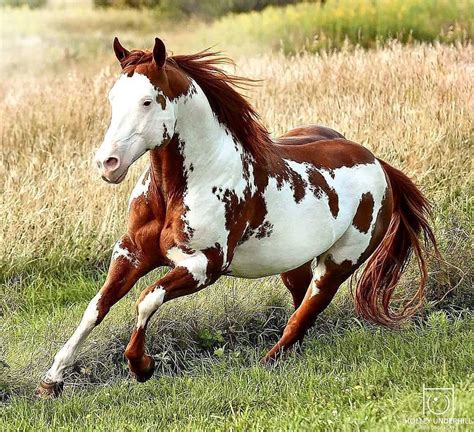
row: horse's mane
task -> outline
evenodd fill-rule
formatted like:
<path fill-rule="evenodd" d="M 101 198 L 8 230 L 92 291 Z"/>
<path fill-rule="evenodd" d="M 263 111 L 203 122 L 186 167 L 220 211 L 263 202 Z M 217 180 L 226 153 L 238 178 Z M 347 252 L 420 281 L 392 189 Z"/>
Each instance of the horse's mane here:
<path fill-rule="evenodd" d="M 207 97 L 211 107 L 220 123 L 226 126 L 235 138 L 254 156 L 256 160 L 263 161 L 266 148 L 272 143 L 269 132 L 263 125 L 258 114 L 248 100 L 237 90 L 244 90 L 254 85 L 259 81 L 230 74 L 222 69 L 222 65 L 235 65 L 232 60 L 218 52 L 205 50 L 194 54 L 186 55 L 177 55 L 168 57 L 167 62 L 168 66 L 173 66 L 183 71 L 199 85 Z M 124 73 L 133 73 L 134 66 L 152 61 L 152 53 L 148 51 L 134 50 L 121 62 Z"/>

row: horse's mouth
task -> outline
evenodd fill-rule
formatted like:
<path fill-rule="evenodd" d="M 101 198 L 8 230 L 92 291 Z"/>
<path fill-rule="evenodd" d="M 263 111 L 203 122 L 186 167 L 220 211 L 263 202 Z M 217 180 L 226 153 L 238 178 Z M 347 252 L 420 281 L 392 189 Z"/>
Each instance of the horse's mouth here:
<path fill-rule="evenodd" d="M 111 179 L 104 177 L 106 176 L 101 176 L 101 178 L 105 181 L 110 184 L 118 184 L 122 182 L 126 176 L 128 172 L 128 168 L 116 179 Z"/>

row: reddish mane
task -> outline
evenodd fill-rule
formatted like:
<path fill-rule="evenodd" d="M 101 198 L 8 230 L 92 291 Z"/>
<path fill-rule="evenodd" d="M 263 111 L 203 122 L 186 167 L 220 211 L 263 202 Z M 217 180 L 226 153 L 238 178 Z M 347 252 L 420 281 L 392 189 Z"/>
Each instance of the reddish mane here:
<path fill-rule="evenodd" d="M 259 81 L 230 74 L 224 71 L 221 66 L 225 65 L 234 64 L 232 60 L 219 53 L 205 50 L 194 54 L 170 56 L 167 60 L 167 65 L 181 70 L 198 84 L 205 94 L 213 111 L 221 124 L 225 125 L 236 139 L 260 162 L 264 161 L 267 147 L 273 143 L 268 130 L 261 123 L 259 115 L 250 103 L 238 90 L 247 89 Z M 151 51 L 133 50 L 121 63 L 124 73 L 132 74 L 137 65 L 151 62 L 153 57 Z"/>

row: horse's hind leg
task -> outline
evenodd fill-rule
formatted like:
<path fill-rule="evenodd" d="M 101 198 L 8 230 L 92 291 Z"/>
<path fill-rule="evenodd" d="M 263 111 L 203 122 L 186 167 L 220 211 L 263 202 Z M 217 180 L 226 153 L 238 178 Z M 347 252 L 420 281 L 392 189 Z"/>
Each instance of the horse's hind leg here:
<path fill-rule="evenodd" d="M 356 270 L 375 250 L 384 237 L 390 221 L 392 209 L 391 197 L 385 198 L 377 218 L 373 222 L 371 216 L 361 211 L 366 209 L 369 198 L 363 196 L 360 203 L 352 224 L 341 238 L 326 252 L 318 258 L 318 262 L 314 272 L 313 278 L 307 290 L 303 301 L 290 318 L 281 338 L 263 359 L 264 363 L 273 360 L 280 352 L 288 349 L 296 342 L 302 339 L 307 331 L 314 323 L 318 315 L 329 305 L 340 285 L 352 275 Z M 370 223 L 364 223 L 363 214 L 366 218 Z"/>
<path fill-rule="evenodd" d="M 288 349 L 297 342 L 302 340 L 306 332 L 314 323 L 317 317 L 329 304 L 340 286 L 355 270 L 357 266 L 345 263 L 339 264 L 335 264 L 332 260 L 330 255 L 327 253 L 318 258 L 318 263 L 315 269 L 313 277 L 306 291 L 303 301 L 290 318 L 279 341 L 268 353 L 264 358 L 262 362 L 266 363 L 276 358 L 279 353 Z"/>
<path fill-rule="evenodd" d="M 281 278 L 284 284 L 288 289 L 292 296 L 295 309 L 299 307 L 303 300 L 308 287 L 312 279 L 312 275 L 311 260 L 305 264 L 297 268 L 281 274 Z"/>

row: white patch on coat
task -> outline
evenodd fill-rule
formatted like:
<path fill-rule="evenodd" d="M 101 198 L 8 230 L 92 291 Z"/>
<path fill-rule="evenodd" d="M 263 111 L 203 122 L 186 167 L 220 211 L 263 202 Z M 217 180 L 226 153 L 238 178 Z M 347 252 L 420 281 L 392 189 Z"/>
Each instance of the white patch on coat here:
<path fill-rule="evenodd" d="M 133 201 L 138 198 L 143 197 L 147 200 L 149 188 L 151 183 L 151 176 L 149 172 L 149 167 L 142 175 L 141 175 L 132 192 L 129 199 L 129 211 Z"/>
<path fill-rule="evenodd" d="M 331 249 L 330 253 L 334 264 L 340 264 L 347 260 L 354 264 L 356 264 L 369 245 L 378 214 L 381 208 L 387 187 L 386 178 L 383 169 L 377 160 L 373 164 L 359 165 L 351 168 L 345 167 L 338 169 L 334 180 L 328 173 L 325 173 L 326 180 L 330 186 L 334 187 L 338 190 L 340 211 L 343 210 L 345 219 L 350 221 L 346 230 Z M 352 223 L 360 203 L 362 195 L 368 192 L 371 194 L 374 202 L 370 226 L 368 231 L 364 233 L 358 230 Z M 351 205 L 350 212 L 346 203 L 347 201 L 351 201 Z M 345 188 L 341 185 L 347 185 Z"/>
<path fill-rule="evenodd" d="M 199 286 L 203 286 L 207 280 L 207 272 L 208 260 L 206 256 L 200 250 L 192 254 L 187 254 L 177 247 L 172 247 L 167 252 L 167 258 L 173 262 L 176 267 L 183 267 L 187 269 L 187 270 Z"/>
<path fill-rule="evenodd" d="M 53 364 L 46 374 L 45 379 L 46 382 L 59 382 L 63 381 L 64 371 L 67 367 L 71 366 L 75 359 L 80 346 L 90 333 L 95 326 L 98 316 L 98 311 L 97 306 L 102 294 L 98 293 L 90 302 L 85 311 L 79 325 L 71 337 L 56 355 Z"/>
<path fill-rule="evenodd" d="M 118 241 L 115 245 L 112 252 L 112 261 L 114 261 L 120 258 L 121 257 L 125 259 L 131 263 L 131 264 L 136 267 L 139 263 L 137 257 L 124 246 L 123 246 L 121 241 Z"/>
<path fill-rule="evenodd" d="M 147 322 L 151 316 L 162 304 L 166 293 L 164 289 L 160 286 L 151 291 L 138 303 L 137 310 L 138 308 L 137 328 L 144 328 Z"/>
<path fill-rule="evenodd" d="M 230 274 L 250 278 L 277 274 L 296 268 L 327 251 L 341 239 L 340 246 L 333 253 L 334 262 L 339 263 L 347 259 L 355 262 L 368 246 L 373 228 L 387 185 L 385 175 L 378 161 L 372 163 L 340 168 L 331 171 L 318 169 L 338 196 L 339 211 L 335 218 L 331 211 L 326 193 L 315 194 L 309 180 L 308 169 L 317 169 L 310 164 L 286 160 L 287 166 L 301 176 L 305 184 L 305 195 L 299 202 L 295 202 L 293 186 L 290 182 L 279 183 L 275 178 L 270 177 L 263 195 L 268 211 L 264 221 L 272 227 L 270 235 L 260 238 L 253 236 L 236 248 L 229 268 Z M 173 101 L 177 115 L 175 130 L 181 142 L 180 151 L 184 160 L 184 173 L 188 182 L 182 197 L 186 210 L 182 217 L 188 237 L 187 246 L 193 250 L 221 247 L 223 251 L 223 268 L 227 268 L 227 244 L 229 233 L 226 227 L 226 205 L 219 197 L 229 190 L 239 200 L 245 200 L 245 190 L 252 196 L 256 190 L 253 168 L 249 169 L 249 179 L 245 179 L 243 159 L 251 157 L 216 118 L 202 89 L 193 81 L 194 91 Z M 351 233 L 353 229 L 352 224 L 361 196 L 369 191 L 374 200 L 372 224 L 367 234 L 359 233 L 356 239 Z M 204 262 L 194 268 L 197 261 L 192 261 L 192 265 L 185 261 L 191 272 L 204 271 Z M 201 277 L 195 276 L 196 280 L 204 281 L 204 272 Z"/>
<path fill-rule="evenodd" d="M 325 274 L 327 269 L 326 270 L 325 260 L 326 256 L 322 257 L 320 261 L 315 268 L 313 272 L 313 276 L 311 284 L 312 288 L 312 292 L 311 297 L 315 296 L 316 295 L 320 292 L 320 290 L 317 285 L 317 284 Z"/>
<path fill-rule="evenodd" d="M 264 194 L 267 210 L 265 220 L 272 224 L 273 228 L 270 236 L 259 239 L 253 237 L 236 248 L 230 270 L 232 275 L 244 277 L 259 277 L 281 273 L 298 267 L 313 258 L 326 252 L 342 238 L 347 239 L 347 245 L 343 240 L 337 249 L 331 249 L 334 261 L 340 263 L 347 259 L 355 263 L 369 244 L 373 225 L 381 205 L 387 185 L 384 173 L 378 161 L 370 164 L 362 164 L 351 167 L 343 167 L 332 171 L 332 177 L 328 171 L 322 169 L 318 170 L 325 178 L 329 186 L 333 188 L 338 196 L 339 211 L 336 217 L 331 214 L 328 198 L 324 193 L 318 198 L 311 190 L 307 172 L 308 163 L 287 162 L 288 166 L 300 175 L 307 185 L 305 196 L 296 204 L 291 183 L 285 181 L 279 189 L 275 178 L 270 178 Z M 361 196 L 370 191 L 374 200 L 374 210 L 371 228 L 367 234 L 361 233 L 356 237 L 344 234 L 353 232 L 352 224 Z"/>
<path fill-rule="evenodd" d="M 178 113 L 176 129 L 179 138 L 184 144 L 181 150 L 184 161 L 184 168 L 187 179 L 187 186 L 184 192 L 183 200 L 187 210 L 183 216 L 183 220 L 189 236 L 189 247 L 193 250 L 202 250 L 220 245 L 223 252 L 223 267 L 227 266 L 227 244 L 229 232 L 226 228 L 226 212 L 225 203 L 217 197 L 222 197 L 228 190 L 240 200 L 244 200 L 245 196 L 244 192 L 248 189 L 253 194 L 256 189 L 252 166 L 249 167 L 249 177 L 248 182 L 244 177 L 244 167 L 243 158 L 252 159 L 234 139 L 226 127 L 220 124 L 212 111 L 208 101 L 201 88 L 193 82 L 196 91 L 186 98 L 179 98 L 176 109 Z"/>

